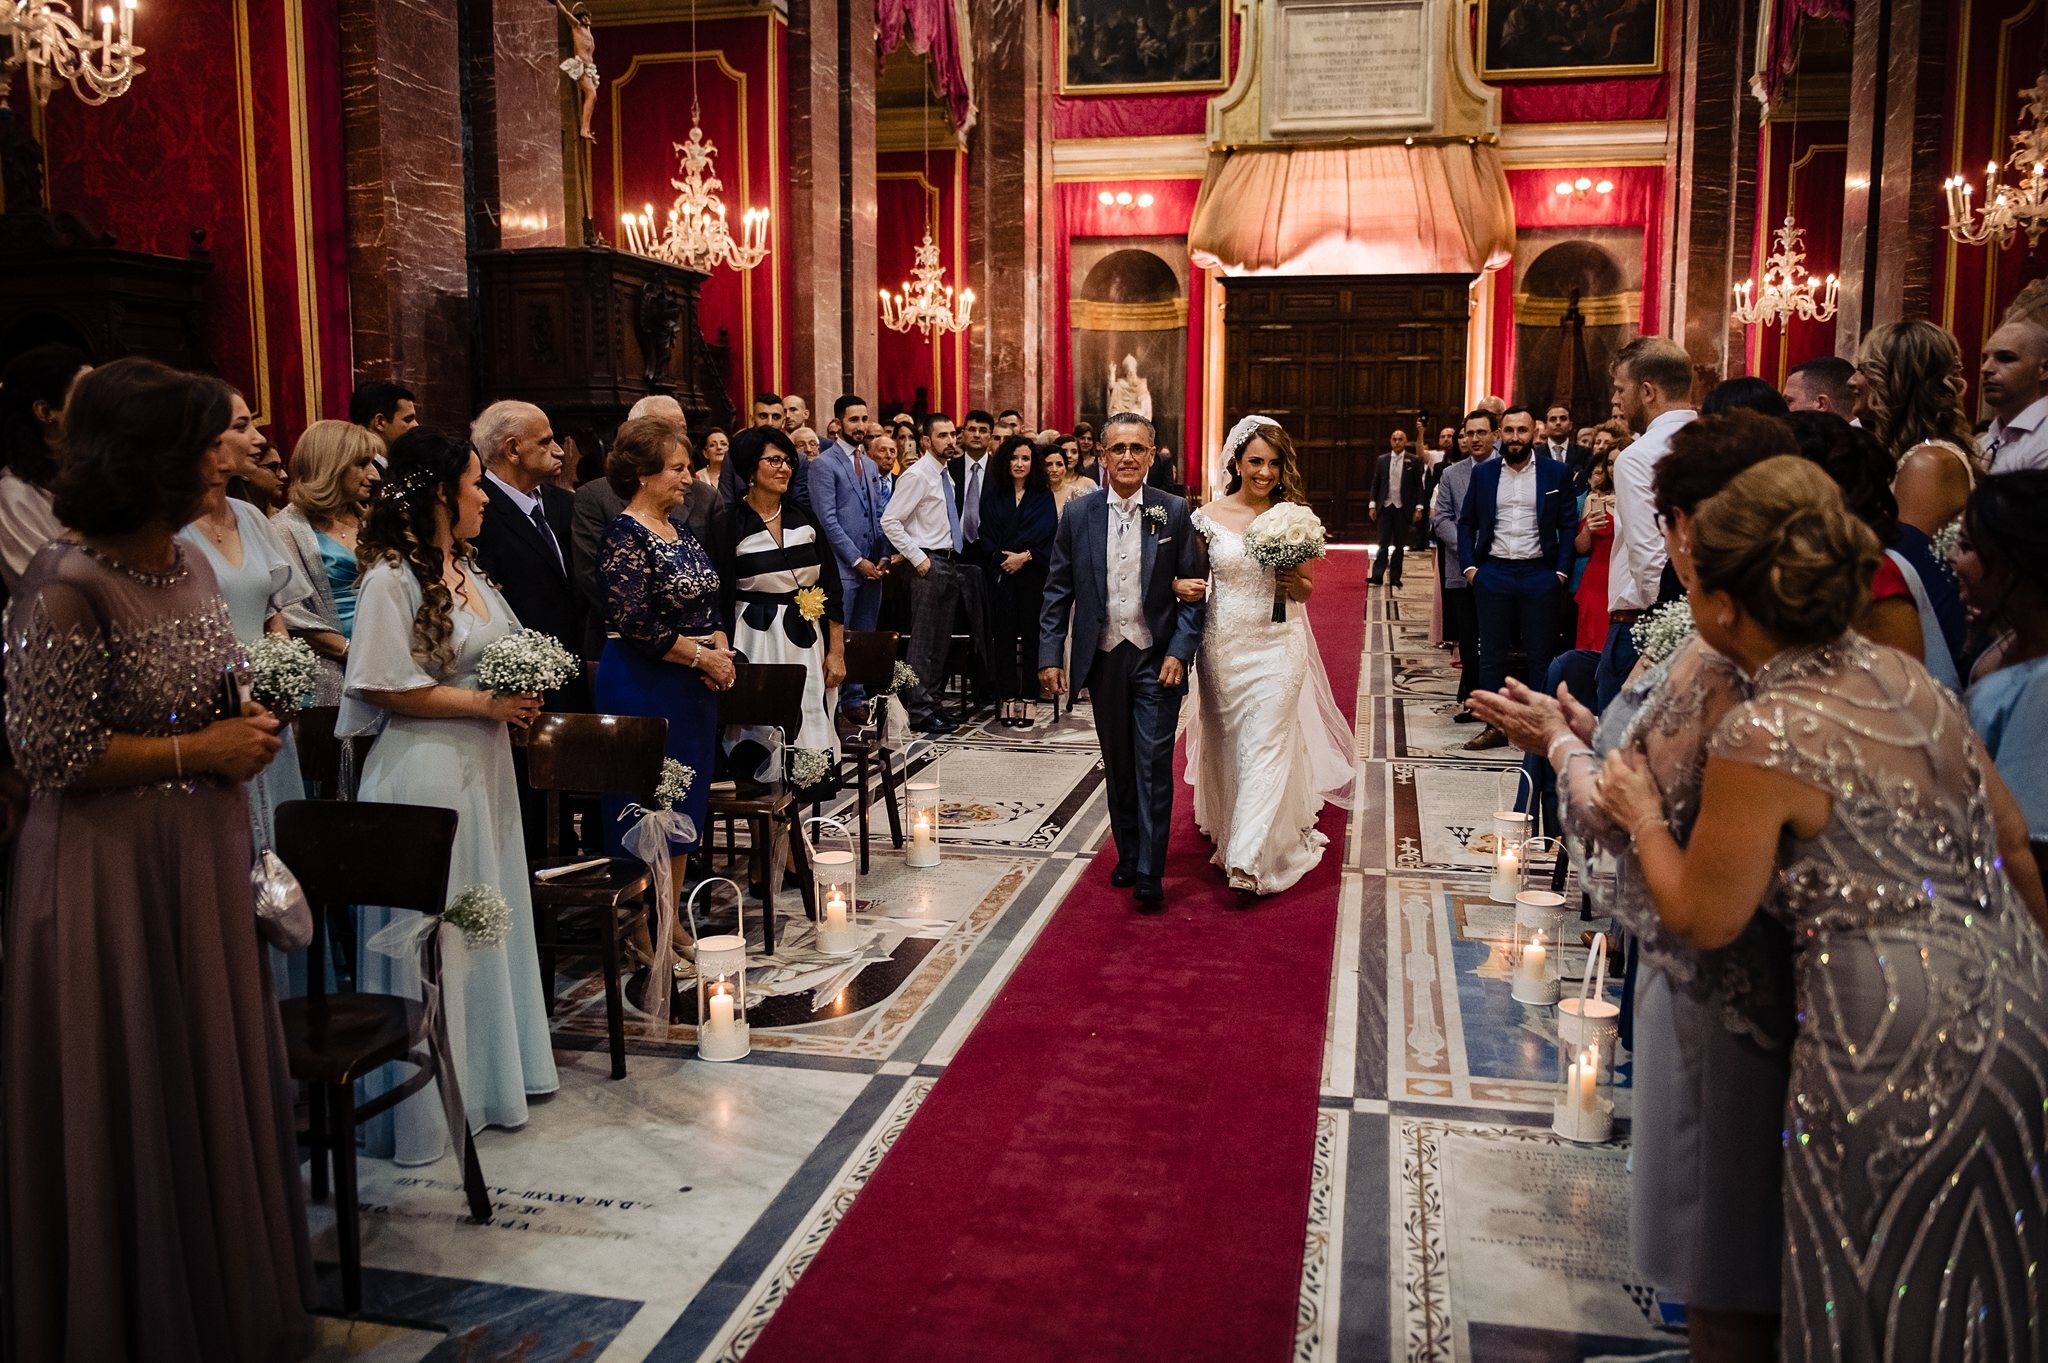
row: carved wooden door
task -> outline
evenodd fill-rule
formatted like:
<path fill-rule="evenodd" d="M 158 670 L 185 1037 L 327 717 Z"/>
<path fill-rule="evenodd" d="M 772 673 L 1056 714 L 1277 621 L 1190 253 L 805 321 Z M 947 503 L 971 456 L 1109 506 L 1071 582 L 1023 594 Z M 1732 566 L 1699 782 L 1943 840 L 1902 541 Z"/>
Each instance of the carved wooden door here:
<path fill-rule="evenodd" d="M 1278 420 L 1294 439 L 1311 504 L 1336 538 L 1365 539 L 1373 466 L 1397 426 L 1414 434 L 1419 414 L 1432 439 L 1438 426 L 1456 424 L 1464 409 L 1469 275 L 1225 278 L 1224 429 L 1251 412 Z"/>

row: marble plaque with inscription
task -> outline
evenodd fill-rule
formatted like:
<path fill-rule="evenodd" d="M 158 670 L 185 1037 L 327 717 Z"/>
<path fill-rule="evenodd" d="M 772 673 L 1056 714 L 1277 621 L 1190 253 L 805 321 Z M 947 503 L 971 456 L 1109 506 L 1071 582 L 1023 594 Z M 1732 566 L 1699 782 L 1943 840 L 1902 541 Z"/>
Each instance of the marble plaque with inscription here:
<path fill-rule="evenodd" d="M 1262 74 L 1267 134 L 1277 137 L 1432 129 L 1438 62 L 1436 37 L 1441 30 L 1436 0 L 1269 0 Z"/>

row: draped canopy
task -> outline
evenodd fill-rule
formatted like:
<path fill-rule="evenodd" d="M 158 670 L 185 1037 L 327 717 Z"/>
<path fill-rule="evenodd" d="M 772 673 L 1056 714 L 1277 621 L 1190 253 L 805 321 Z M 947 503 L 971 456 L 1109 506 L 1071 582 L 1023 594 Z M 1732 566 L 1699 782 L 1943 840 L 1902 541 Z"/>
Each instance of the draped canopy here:
<path fill-rule="evenodd" d="M 1489 144 L 1448 143 L 1234 151 L 1212 157 L 1190 229 L 1189 249 L 1196 264 L 1232 275 L 1268 273 L 1365 274 L 1476 274 L 1508 263 L 1514 246 L 1514 216 L 1498 152 Z"/>

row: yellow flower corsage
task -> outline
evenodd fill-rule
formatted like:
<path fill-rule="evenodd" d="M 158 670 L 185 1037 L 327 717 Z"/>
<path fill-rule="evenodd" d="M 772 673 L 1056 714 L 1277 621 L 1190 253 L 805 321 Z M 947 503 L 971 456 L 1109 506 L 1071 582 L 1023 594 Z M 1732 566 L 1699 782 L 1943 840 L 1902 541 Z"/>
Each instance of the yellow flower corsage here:
<path fill-rule="evenodd" d="M 824 617 L 826 597 L 825 590 L 817 585 L 799 590 L 795 596 L 795 603 L 800 616 L 806 621 L 815 623 Z"/>

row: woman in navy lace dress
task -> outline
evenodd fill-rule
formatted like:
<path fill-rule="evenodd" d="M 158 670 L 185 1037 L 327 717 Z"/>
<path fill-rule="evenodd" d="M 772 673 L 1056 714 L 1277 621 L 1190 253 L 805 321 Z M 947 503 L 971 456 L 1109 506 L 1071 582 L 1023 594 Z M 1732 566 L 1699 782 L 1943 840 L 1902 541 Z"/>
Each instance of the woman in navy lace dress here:
<path fill-rule="evenodd" d="M 628 504 L 610 527 L 598 556 L 598 576 L 604 594 L 606 639 L 596 680 L 596 703 L 601 713 L 663 717 L 668 723 L 666 753 L 696 774 L 679 808 L 700 833 L 706 821 L 717 730 L 717 693 L 731 686 L 735 668 L 725 632 L 718 625 L 720 578 L 697 539 L 669 519 L 669 511 L 682 503 L 692 477 L 690 443 L 667 420 L 646 416 L 621 425 L 606 463 L 606 478 Z M 624 797 L 606 798 L 606 845 L 622 852 Z M 672 843 L 676 856 L 696 849 L 697 837 Z"/>

